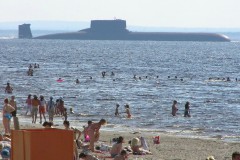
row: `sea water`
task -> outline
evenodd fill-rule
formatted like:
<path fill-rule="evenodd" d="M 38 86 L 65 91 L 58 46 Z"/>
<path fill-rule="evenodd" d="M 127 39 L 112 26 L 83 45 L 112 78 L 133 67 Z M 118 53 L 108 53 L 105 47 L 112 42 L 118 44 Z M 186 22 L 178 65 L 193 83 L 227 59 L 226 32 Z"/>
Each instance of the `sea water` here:
<path fill-rule="evenodd" d="M 90 120 L 97 121 L 103 117 L 110 123 L 102 129 L 111 130 L 122 130 L 137 131 L 141 130 L 167 133 L 176 135 L 209 138 L 221 138 L 230 141 L 238 141 L 240 137 L 239 117 L 240 113 L 240 82 L 236 78 L 240 79 L 239 71 L 240 67 L 240 42 L 234 42 L 165 42 L 143 41 L 104 41 L 38 40 L 0 39 L 0 82 L 1 86 L 0 101 L 12 95 L 4 92 L 6 83 L 10 82 L 14 90 L 13 92 L 20 108 L 25 106 L 25 100 L 29 94 L 44 95 L 47 101 L 51 95 L 56 99 L 62 96 L 68 109 L 72 107 L 76 114 L 69 114 L 69 120 L 82 129 L 82 124 Z M 178 110 L 176 118 L 171 115 L 172 100 L 178 100 Z M 190 104 L 191 118 L 184 118 L 184 105 L 188 100 Z M 28 66 L 35 63 L 39 64 L 40 68 L 34 69 L 33 77 L 27 75 Z M 20 121 L 31 124 L 31 117 L 24 117 L 24 110 L 19 110 Z M 126 118 L 124 104 L 129 104 L 132 116 L 131 120 Z M 114 117 L 115 107 L 118 102 L 119 106 L 120 117 Z M 102 77 L 102 71 L 106 71 L 106 77 Z M 59 77 L 64 82 L 56 82 Z M 74 83 L 78 77 L 80 84 Z M 222 80 L 229 77 L 231 81 Z M 115 73 L 113 77 L 110 72 Z"/>

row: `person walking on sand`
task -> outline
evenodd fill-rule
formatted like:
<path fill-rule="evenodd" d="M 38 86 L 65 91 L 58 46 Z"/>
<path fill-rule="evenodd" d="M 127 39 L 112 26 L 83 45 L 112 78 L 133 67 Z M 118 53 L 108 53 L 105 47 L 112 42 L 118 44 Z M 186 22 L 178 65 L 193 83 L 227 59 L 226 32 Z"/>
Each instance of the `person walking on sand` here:
<path fill-rule="evenodd" d="M 10 85 L 10 83 L 8 81 L 6 88 L 5 89 L 5 93 L 12 93 L 13 89 Z"/>
<path fill-rule="evenodd" d="M 32 108 L 31 112 L 32 118 L 32 123 L 36 123 L 37 115 L 38 111 L 38 107 L 40 104 L 40 103 L 37 96 L 35 94 L 34 97 L 32 100 Z"/>
<path fill-rule="evenodd" d="M 172 115 L 175 116 L 176 116 L 176 114 L 178 110 L 177 105 L 177 101 L 175 100 L 173 101 L 172 110 Z"/>
<path fill-rule="evenodd" d="M 46 102 L 44 98 L 45 97 L 41 95 L 40 98 L 39 112 L 40 116 L 40 125 L 42 122 L 42 115 L 44 119 L 45 122 L 46 120 L 45 114 L 46 110 Z"/>
<path fill-rule="evenodd" d="M 99 139 L 100 134 L 99 131 L 102 125 L 105 125 L 107 123 L 105 119 L 101 119 L 98 123 L 94 123 L 89 127 L 88 132 L 90 139 L 90 144 L 89 148 L 93 153 L 94 151 L 94 142 L 97 142 Z"/>
<path fill-rule="evenodd" d="M 27 99 L 26 100 L 26 111 L 25 115 L 29 114 L 27 113 L 30 112 L 31 114 L 32 102 L 31 94 L 29 94 Z"/>
<path fill-rule="evenodd" d="M 12 107 L 9 103 L 8 99 L 6 99 L 8 98 L 4 99 L 4 104 L 2 112 L 2 117 L 3 115 L 2 119 L 5 132 L 5 134 L 10 134 L 10 128 L 11 116 L 12 118 L 11 112 L 13 112 L 15 110 L 14 107 Z"/>
<path fill-rule="evenodd" d="M 53 100 L 53 97 L 51 96 L 49 101 L 48 102 L 46 107 L 49 117 L 49 122 L 53 122 L 54 115 L 55 109 L 55 104 Z"/>
<path fill-rule="evenodd" d="M 125 106 L 127 117 L 127 118 L 131 118 L 132 116 L 130 112 L 130 107 L 127 103 Z"/>
<path fill-rule="evenodd" d="M 190 112 L 190 103 L 187 101 L 185 105 L 184 117 L 191 117 Z"/>

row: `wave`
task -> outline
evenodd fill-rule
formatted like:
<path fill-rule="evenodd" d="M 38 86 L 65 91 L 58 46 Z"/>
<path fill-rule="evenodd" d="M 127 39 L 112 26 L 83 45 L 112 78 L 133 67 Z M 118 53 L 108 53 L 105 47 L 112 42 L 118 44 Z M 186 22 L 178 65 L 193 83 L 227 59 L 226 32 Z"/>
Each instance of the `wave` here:
<path fill-rule="evenodd" d="M 0 36 L 0 39 L 16 39 L 18 37 L 12 36 Z"/>

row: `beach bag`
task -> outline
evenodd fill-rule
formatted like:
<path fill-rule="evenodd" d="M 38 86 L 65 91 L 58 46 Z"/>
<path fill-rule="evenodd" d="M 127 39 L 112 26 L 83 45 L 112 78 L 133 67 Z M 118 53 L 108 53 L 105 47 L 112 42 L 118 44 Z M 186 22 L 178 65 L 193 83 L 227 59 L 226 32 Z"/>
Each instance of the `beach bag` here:
<path fill-rule="evenodd" d="M 160 144 L 160 136 L 157 136 L 153 137 L 153 143 L 156 144 Z"/>

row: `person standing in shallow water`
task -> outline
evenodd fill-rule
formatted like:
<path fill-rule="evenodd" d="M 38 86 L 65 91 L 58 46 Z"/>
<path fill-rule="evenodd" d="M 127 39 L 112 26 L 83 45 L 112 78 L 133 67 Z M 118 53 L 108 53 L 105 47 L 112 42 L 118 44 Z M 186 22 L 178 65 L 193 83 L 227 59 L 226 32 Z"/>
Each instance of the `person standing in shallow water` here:
<path fill-rule="evenodd" d="M 125 106 L 127 117 L 127 118 L 131 118 L 132 116 L 130 112 L 130 107 L 127 103 Z"/>
<path fill-rule="evenodd" d="M 46 110 L 46 102 L 44 98 L 45 97 L 41 95 L 40 97 L 40 101 L 39 101 L 40 103 L 39 107 L 40 121 L 40 125 L 42 122 L 42 115 L 44 119 L 44 123 L 46 120 L 45 114 Z"/>
<path fill-rule="evenodd" d="M 53 122 L 54 115 L 55 109 L 55 104 L 53 100 L 53 97 L 51 96 L 49 101 L 48 101 L 47 105 L 46 109 L 47 107 L 47 111 L 49 115 L 49 122 Z"/>
<path fill-rule="evenodd" d="M 185 105 L 184 117 L 191 117 L 190 112 L 190 103 L 187 101 Z"/>
<path fill-rule="evenodd" d="M 177 105 L 177 101 L 175 100 L 173 101 L 172 110 L 172 115 L 175 116 L 176 116 L 176 114 L 178 110 Z"/>
<path fill-rule="evenodd" d="M 115 115 L 115 116 L 119 116 L 119 110 L 118 112 L 119 104 L 116 104 Z"/>
<path fill-rule="evenodd" d="M 26 100 L 26 112 L 25 114 L 26 116 L 29 111 L 31 114 L 32 104 L 31 94 L 29 94 L 27 99 Z"/>
<path fill-rule="evenodd" d="M 36 123 L 37 116 L 38 110 L 38 106 L 40 105 L 40 101 L 39 101 L 37 96 L 35 94 L 34 97 L 32 100 L 32 108 L 31 112 L 32 118 L 32 123 Z"/>

